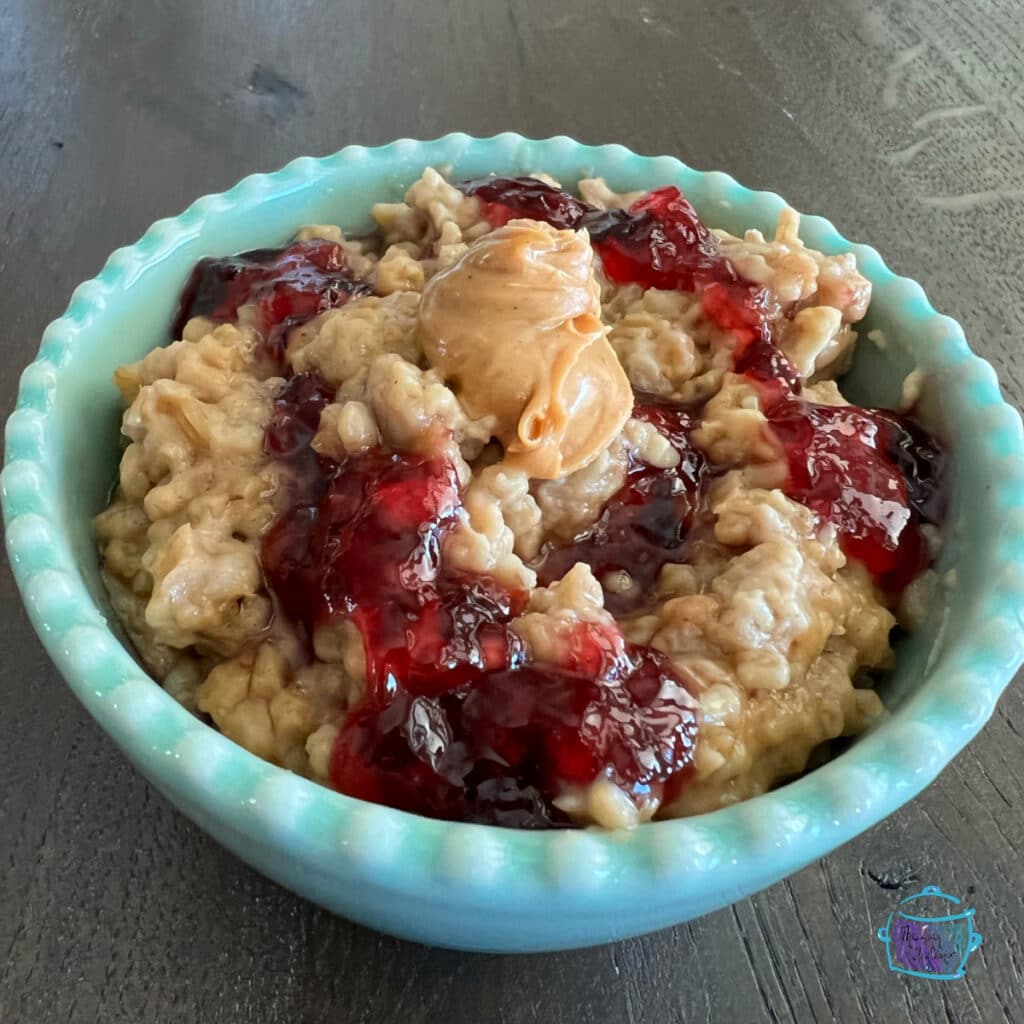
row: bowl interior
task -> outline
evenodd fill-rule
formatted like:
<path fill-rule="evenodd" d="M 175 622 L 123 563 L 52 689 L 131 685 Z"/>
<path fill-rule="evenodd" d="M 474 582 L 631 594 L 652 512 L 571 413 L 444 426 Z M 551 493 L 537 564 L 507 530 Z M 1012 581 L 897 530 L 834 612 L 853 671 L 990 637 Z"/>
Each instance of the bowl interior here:
<path fill-rule="evenodd" d="M 77 563 L 91 595 L 116 629 L 99 575 L 91 519 L 105 504 L 119 458 L 119 403 L 110 377 L 116 366 L 139 358 L 156 345 L 166 343 L 179 291 L 195 260 L 285 242 L 299 226 L 309 223 L 339 223 L 351 234 L 370 229 L 369 209 L 373 202 L 398 200 L 423 169 L 423 158 L 403 162 L 400 157 L 385 174 L 369 163 L 326 172 L 320 181 L 282 195 L 250 197 L 207 219 L 159 259 L 133 275 L 128 284 L 81 333 L 60 375 L 48 443 L 56 462 L 61 516 Z M 939 571 L 957 568 L 957 587 L 939 589 L 925 624 L 912 636 L 899 640 L 897 669 L 883 682 L 882 696 L 890 710 L 897 710 L 915 691 L 930 666 L 969 628 L 969 615 L 953 614 L 953 603 L 969 610 L 992 569 L 983 557 L 962 558 L 963 551 L 997 524 L 985 521 L 985 511 L 975 499 L 984 485 L 985 467 L 962 457 L 963 444 L 952 446 L 951 506 Z M 917 364 L 926 374 L 924 410 L 929 427 L 952 437 L 952 426 L 976 415 L 955 374 L 935 366 L 929 352 L 930 337 L 899 295 L 879 282 L 843 391 L 865 405 L 894 406 L 903 378 Z M 612 187 L 621 191 L 678 184 L 708 224 L 735 232 L 754 227 L 770 234 L 783 201 L 769 193 L 740 193 L 726 176 L 703 175 L 659 158 L 613 161 L 607 168 L 597 154 L 588 167 L 550 152 L 535 156 L 527 149 L 499 167 L 471 152 L 436 162 L 457 178 L 493 173 L 523 174 L 543 169 L 571 187 L 583 176 L 604 173 Z M 830 226 L 813 217 L 805 218 L 801 233 L 807 243 L 832 253 L 849 247 Z M 883 331 L 887 343 L 882 348 L 864 338 L 871 328 Z M 872 254 L 862 265 L 870 277 L 878 258 Z"/>

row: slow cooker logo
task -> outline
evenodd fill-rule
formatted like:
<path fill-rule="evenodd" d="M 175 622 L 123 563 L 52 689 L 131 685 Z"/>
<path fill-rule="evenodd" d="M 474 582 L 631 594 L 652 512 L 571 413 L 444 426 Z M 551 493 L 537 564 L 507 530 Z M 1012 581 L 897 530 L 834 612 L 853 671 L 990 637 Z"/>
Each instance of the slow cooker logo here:
<path fill-rule="evenodd" d="M 964 977 L 968 957 L 982 944 L 982 936 L 974 930 L 974 908 L 960 909 L 962 901 L 932 886 L 928 886 L 918 893 L 901 900 L 877 935 L 886 947 L 889 970 L 907 975 L 938 980 L 952 980 Z"/>

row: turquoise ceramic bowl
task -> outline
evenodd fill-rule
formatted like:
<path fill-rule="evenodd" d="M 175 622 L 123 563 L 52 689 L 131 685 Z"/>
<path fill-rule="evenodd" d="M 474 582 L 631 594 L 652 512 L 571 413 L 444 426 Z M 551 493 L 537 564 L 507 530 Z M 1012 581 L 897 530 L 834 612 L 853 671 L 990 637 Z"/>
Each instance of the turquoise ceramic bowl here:
<path fill-rule="evenodd" d="M 849 388 L 862 402 L 892 403 L 904 373 L 916 363 L 926 374 L 927 406 L 952 443 L 954 481 L 949 539 L 939 568 L 956 570 L 956 585 L 941 591 L 924 628 L 899 649 L 897 669 L 883 694 L 892 714 L 837 759 L 773 793 L 707 815 L 645 826 L 624 835 L 597 831 L 531 833 L 429 820 L 347 798 L 262 762 L 188 714 L 141 670 L 119 637 L 100 583 L 90 519 L 103 505 L 117 460 L 119 408 L 110 373 L 164 340 L 178 290 L 196 259 L 279 243 L 305 222 L 336 222 L 354 230 L 365 226 L 371 202 L 400 195 L 426 165 L 444 166 L 460 177 L 543 169 L 571 184 L 584 175 L 603 174 L 620 191 L 677 183 L 712 226 L 771 228 L 784 203 L 778 195 L 746 190 L 725 173 L 699 173 L 668 157 L 642 158 L 619 146 L 586 147 L 564 137 L 536 141 L 509 134 L 479 141 L 457 133 L 428 143 L 402 140 L 380 149 L 351 147 L 324 159 L 300 158 L 274 174 L 249 176 L 225 194 L 202 197 L 179 217 L 156 222 L 136 245 L 115 251 L 98 277 L 78 287 L 65 314 L 46 329 L 37 359 L 23 374 L 17 408 L 8 421 L 2 488 L 8 550 L 17 580 L 38 635 L 80 701 L 131 761 L 185 814 L 255 868 L 296 892 L 353 920 L 411 939 L 467 949 L 515 951 L 567 949 L 647 932 L 704 914 L 770 885 L 863 832 L 921 791 L 982 727 L 1024 656 L 1024 448 L 1020 417 L 1002 399 L 992 367 L 971 353 L 959 324 L 935 312 L 917 283 L 894 275 L 871 247 L 849 244 L 825 219 L 804 218 L 804 240 L 827 253 L 852 248 L 875 289 L 869 325 L 885 330 L 888 346 L 860 345 Z"/>

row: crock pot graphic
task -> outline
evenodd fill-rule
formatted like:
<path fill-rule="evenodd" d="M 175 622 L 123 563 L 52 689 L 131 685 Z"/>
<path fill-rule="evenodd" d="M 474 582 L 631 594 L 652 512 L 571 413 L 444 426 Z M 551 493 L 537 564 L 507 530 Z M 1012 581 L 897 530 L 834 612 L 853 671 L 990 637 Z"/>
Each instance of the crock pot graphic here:
<path fill-rule="evenodd" d="M 902 900 L 890 915 L 885 926 L 878 930 L 878 938 L 886 945 L 889 970 L 909 975 L 939 980 L 952 980 L 964 977 L 967 958 L 982 944 L 982 937 L 973 927 L 974 908 L 958 910 L 962 901 L 929 885 L 919 892 Z"/>

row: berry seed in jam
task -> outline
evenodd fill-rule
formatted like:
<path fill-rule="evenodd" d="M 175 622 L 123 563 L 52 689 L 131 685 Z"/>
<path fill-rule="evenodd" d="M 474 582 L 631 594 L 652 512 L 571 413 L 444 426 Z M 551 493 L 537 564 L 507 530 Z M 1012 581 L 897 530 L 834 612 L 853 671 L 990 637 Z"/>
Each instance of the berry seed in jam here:
<path fill-rule="evenodd" d="M 702 454 L 691 444 L 690 433 L 695 425 L 691 412 L 669 404 L 654 404 L 654 396 L 640 396 L 644 404 L 634 406 L 633 417 L 650 423 L 668 440 L 681 458 L 676 468 L 662 469 L 637 462 L 628 468 L 626 483 L 608 502 L 596 523 L 574 542 L 547 550 L 538 571 L 540 582 L 545 585 L 560 578 L 579 561 L 588 564 L 599 581 L 614 572 L 627 572 L 633 584 L 626 592 L 605 591 L 605 605 L 614 615 L 636 610 L 650 598 L 659 573 L 665 564 L 683 561 L 687 534 L 699 505 L 706 463 Z"/>
<path fill-rule="evenodd" d="M 209 258 L 198 261 L 184 289 L 172 330 L 174 338 L 180 338 L 185 325 L 193 316 L 207 316 L 220 323 L 235 320 L 239 307 L 248 304 L 258 304 L 267 354 L 281 361 L 287 330 L 305 322 L 325 311 L 342 305 L 354 295 L 370 294 L 370 288 L 351 274 L 346 265 L 343 248 L 340 244 L 323 239 L 294 242 L 283 249 L 259 249 L 224 258 Z"/>

